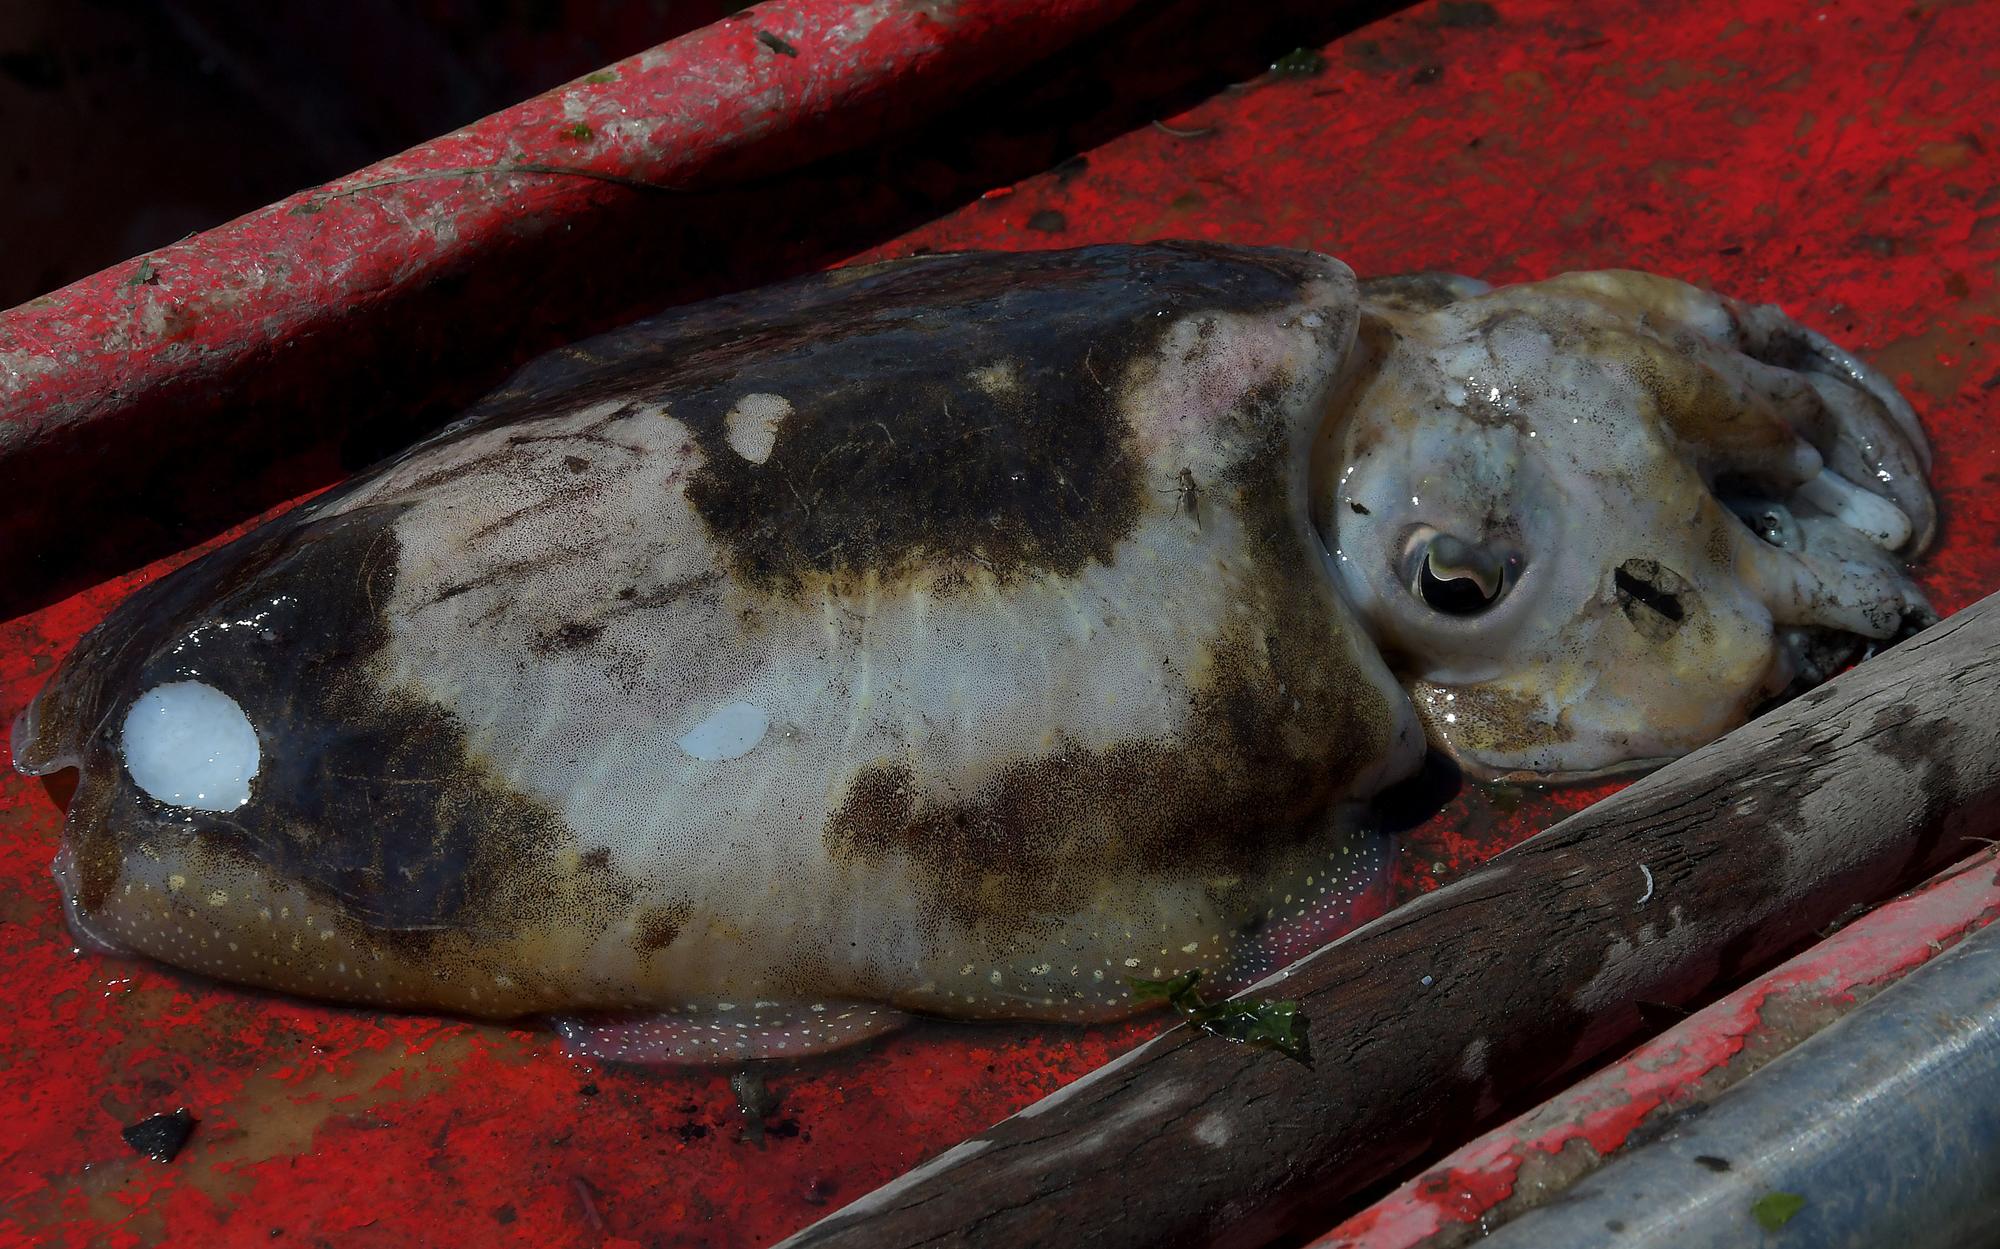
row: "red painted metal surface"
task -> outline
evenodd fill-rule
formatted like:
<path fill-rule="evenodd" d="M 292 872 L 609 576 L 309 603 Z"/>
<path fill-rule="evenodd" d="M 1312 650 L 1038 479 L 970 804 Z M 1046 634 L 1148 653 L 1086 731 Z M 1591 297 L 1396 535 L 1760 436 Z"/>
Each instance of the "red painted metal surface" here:
<path fill-rule="evenodd" d="M 1461 1243 L 1527 1205 L 1548 1198 L 1663 1117 L 1715 1095 L 2000 914 L 2000 856 L 1990 849 L 1942 873 L 1922 889 L 1873 912 L 1770 973 L 1704 1009 L 1527 1114 L 1467 1144 L 1314 1242 L 1313 1249 L 1405 1249 Z"/>
<path fill-rule="evenodd" d="M 468 3 L 464 0 L 344 0 L 339 5 L 271 4 L 264 0 L 202 0 L 200 4 L 78 5 L 69 0 L 11 0 L 0 34 L 0 115 L 9 119 L 5 163 L 0 165 L 0 233 L 35 244 L 0 249 L 0 308 L 11 307 L 150 248 L 162 246 L 461 126 L 612 62 L 721 18 L 743 7 L 733 0 L 537 0 L 531 4 Z"/>
<path fill-rule="evenodd" d="M 683 192 L 766 174 L 880 135 L 887 114 L 919 111 L 982 79 L 1003 76 L 1117 16 L 1132 0 L 926 5 L 867 0 L 797 0 L 762 6 L 637 55 L 435 141 L 9 311 L 0 326 L 0 450 L 31 446 L 104 414 L 145 404 L 156 394 L 217 385 L 292 341 L 327 333 L 345 319 L 379 315 L 377 301 L 432 282 L 464 265 L 496 259 L 496 236 L 576 228 L 623 187 Z"/>
<path fill-rule="evenodd" d="M 1446 267 L 1505 281 L 1584 265 L 1640 265 L 1780 303 L 1885 367 L 1907 389 L 1936 438 L 1948 528 L 1926 580 L 1946 611 L 1999 585 L 1999 436 L 1987 422 L 2000 382 L 2000 194 L 1993 190 L 2000 87 L 1983 50 L 2000 44 L 2000 8 L 1990 4 L 1878 5 L 1764 0 L 1731 9 L 1684 0 L 1638 7 L 1597 0 L 1449 0 L 1367 23 L 1327 46 L 1318 72 L 1269 76 L 1164 116 L 1074 159 L 875 249 L 1044 246 L 1177 235 L 1311 246 L 1348 258 L 1363 274 Z M 721 1074 L 639 1070 L 570 1061 L 545 1033 L 323 1007 L 220 988 L 155 968 L 70 951 L 47 870 L 60 814 L 42 787 L 10 775 L 0 782 L 0 955 L 14 996 L 0 1038 L 0 1102 L 16 1112 L 0 1143 L 0 1240 L 68 1245 L 523 1242 L 553 1245 L 754 1245 L 774 1240 L 1094 1066 L 1156 1025 L 1081 1030 L 928 1026 L 862 1051 L 768 1074 L 776 1109 L 752 1122 Z M 1605 790 L 1465 792 L 1405 840 L 1398 887 L 1426 889 Z M 0 625 L 0 717 L 17 712 L 80 633 L 155 565 Z M 380 242 L 404 228 L 372 193 L 344 196 L 296 220 L 325 236 L 327 282 L 364 263 L 386 282 L 400 270 Z M 219 317 L 236 270 L 208 268 L 204 252 L 129 288 L 136 266 L 99 278 L 92 317 L 157 306 L 157 288 Z M 324 336 L 271 352 L 314 351 L 411 326 L 402 287 L 324 288 Z M 202 1122 L 185 1154 L 164 1167 L 133 1154 L 117 1136 L 122 1125 L 185 1103 Z M 377 188 L 411 196 L 412 224 L 487 199 L 456 178 Z M 41 560 L 63 561 L 91 541 L 85 507 L 37 519 Z M 245 406 L 264 356 L 229 342 L 242 360 L 231 411 L 274 420 L 282 394 Z M 433 168 L 521 154 L 455 135 L 436 152 Z M 488 252 L 446 281 L 471 300 L 489 270 L 541 252 Z M 513 179 L 504 194 L 626 195 L 622 186 Z M 534 318 L 533 281 L 517 278 L 480 319 Z M 607 257 L 649 218 L 622 215 L 608 207 L 590 256 Z M 108 426 L 96 446 L 104 464 L 126 468 L 129 426 Z M 1143 99 L 1151 66 L 1139 62 L 1103 89 Z M 913 32 L 947 5 L 898 8 L 894 28 Z M 197 322 L 161 356 L 189 361 L 206 331 Z M 116 323 L 79 324 L 71 331 L 93 353 Z M 352 363 L 326 349 L 320 368 L 333 392 Z M 451 321 L 422 330 L 448 370 Z M 154 383 L 189 403 L 201 372 Z M 561 134 L 523 134 L 525 152 L 560 151 Z M 110 393 L 77 381 L 71 416 Z M 342 237 L 332 215 L 375 224 Z M 545 280 L 570 291 L 578 275 L 551 271 Z"/>
<path fill-rule="evenodd" d="M 183 478 L 200 478 L 216 461 L 291 472 L 261 489 L 329 480 L 335 446 L 325 430 L 363 422 L 357 409 L 401 407 L 412 375 L 484 371 L 547 348 L 603 315 L 633 314 L 636 301 L 691 293 L 670 269 L 701 251 L 702 193 L 742 185 L 904 129 L 977 85 L 1003 78 L 1113 20 L 1135 0 L 963 0 L 945 5 L 886 0 L 776 0 L 641 53 L 420 147 L 0 314 L 0 488 L 19 505 L 0 513 L 0 582 L 34 579 L 65 535 L 57 517 L 65 500 L 115 508 L 130 491 L 154 494 L 153 510 L 175 513 L 172 487 L 131 474 L 126 449 L 144 445 Z"/>

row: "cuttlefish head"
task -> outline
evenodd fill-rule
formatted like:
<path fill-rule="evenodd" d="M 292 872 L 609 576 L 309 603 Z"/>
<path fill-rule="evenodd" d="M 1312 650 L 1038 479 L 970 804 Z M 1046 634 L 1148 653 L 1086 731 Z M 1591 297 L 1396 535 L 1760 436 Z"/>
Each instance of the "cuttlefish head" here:
<path fill-rule="evenodd" d="M 1930 451 L 1908 404 L 1873 370 L 1771 307 L 1751 306 L 1655 275 L 1606 270 L 1497 289 L 1463 278 L 1429 275 L 1367 283 L 1354 378 L 1315 451 L 1316 515 L 1347 592 L 1411 693 L 1434 744 L 1476 777 L 1571 779 L 1650 767 L 1710 741 L 1769 705 L 1935 619 L 1906 564 L 1931 542 L 1937 511 L 1926 480 Z"/>

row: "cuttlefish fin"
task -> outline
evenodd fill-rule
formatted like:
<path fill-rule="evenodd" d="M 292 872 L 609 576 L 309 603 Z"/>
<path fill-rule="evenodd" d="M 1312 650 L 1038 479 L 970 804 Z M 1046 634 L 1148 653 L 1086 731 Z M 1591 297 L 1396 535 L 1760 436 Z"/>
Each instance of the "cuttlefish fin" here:
<path fill-rule="evenodd" d="M 836 1001 L 797 1003 L 755 1001 L 717 1004 L 650 1013 L 625 1013 L 551 1017 L 549 1023 L 575 1056 L 638 1064 L 691 1065 L 733 1063 L 748 1060 L 803 1057 L 835 1051 L 893 1032 L 910 1023 L 911 1015 L 879 1004 Z"/>
<path fill-rule="evenodd" d="M 1264 902 L 1261 919 L 1252 930 L 1238 936 L 1230 961 L 1214 978 L 1214 988 L 1234 992 L 1265 979 L 1389 910 L 1391 873 L 1396 842 L 1392 836 L 1364 827 L 1334 841 L 1327 857 L 1295 880 L 1277 882 Z"/>

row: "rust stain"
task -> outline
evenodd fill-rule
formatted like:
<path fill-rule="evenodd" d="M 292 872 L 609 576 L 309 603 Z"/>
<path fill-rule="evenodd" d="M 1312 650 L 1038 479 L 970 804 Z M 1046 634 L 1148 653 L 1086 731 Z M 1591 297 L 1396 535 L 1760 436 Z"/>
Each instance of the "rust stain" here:
<path fill-rule="evenodd" d="M 1530 1209 L 1556 1197 L 1600 1166 L 1605 1159 L 1589 1141 L 1579 1136 L 1567 1141 L 1554 1153 L 1533 1149 L 1522 1161 L 1516 1175 L 1513 1193 L 1508 1205 L 1511 1212 Z M 1467 1235 L 1450 1243 L 1458 1244 L 1474 1238 L 1478 1224 L 1461 1225 Z"/>
<path fill-rule="evenodd" d="M 1893 381 L 1917 391 L 1933 401 L 1951 400 L 1961 393 L 1987 365 L 1988 352 L 1982 349 L 1991 335 L 1990 325 L 2000 317 L 2000 291 L 1991 290 L 1980 298 L 1963 298 L 1946 312 L 1946 317 L 1920 333 L 1896 340 L 1874 353 L 1874 361 Z M 1970 287 L 1962 273 L 1946 279 L 1948 292 Z"/>
<path fill-rule="evenodd" d="M 217 1037 L 254 1035 L 265 1016 L 256 1003 L 217 1003 L 209 1009 L 208 1026 L 198 1029 L 177 1026 L 186 1008 L 185 990 L 175 984 L 156 984 L 125 993 L 115 1008 L 126 1022 L 106 1055 L 106 1069 L 126 1072 L 126 1078 L 102 1094 L 104 1151 L 76 1173 L 48 1175 L 46 1187 L 10 1211 L 16 1225 L 31 1234 L 57 1232 L 83 1214 L 94 1227 L 117 1228 L 142 1249 L 168 1242 L 164 1212 L 154 1205 L 178 1187 L 191 1187 L 220 1207 L 232 1207 L 256 1191 L 258 1164 L 310 1153 L 321 1130 L 335 1121 L 360 1126 L 380 1125 L 379 1109 L 449 1091 L 467 1061 L 484 1056 L 512 1066 L 530 1063 L 539 1052 L 531 1037 L 496 1027 L 449 1023 L 414 1039 L 400 1032 L 385 1032 L 379 1046 L 350 1049 L 323 1057 L 311 1034 L 302 1030 L 288 1038 L 269 1038 L 259 1047 L 265 1062 L 238 1091 L 220 1101 L 202 1105 L 181 1092 L 199 1073 L 233 1058 L 218 1048 Z M 133 1153 L 118 1138 L 118 1128 L 168 1104 L 186 1104 L 201 1122 L 185 1150 L 169 1168 Z"/>
<path fill-rule="evenodd" d="M 58 933 L 60 911 L 45 891 L 11 890 L 0 896 L 0 922 L 57 940 L 61 939 Z"/>
<path fill-rule="evenodd" d="M 1918 160 L 1931 169 L 1946 170 L 1957 169 L 1968 163 L 1974 154 L 1972 146 L 1964 141 L 1937 141 L 1923 144 L 1918 150 Z"/>
<path fill-rule="evenodd" d="M 1856 1009 L 1901 977 L 1892 973 L 1880 981 L 1854 985 L 1844 993 L 1827 996 L 1809 989 L 1791 989 L 1773 993 L 1763 1001 L 1749 1027 L 1740 1036 L 1740 1045 L 1729 1058 L 1676 1090 L 1674 1097 L 1655 1106 L 1626 1138 L 1621 1150 L 1642 1141 L 1664 1121 L 1714 1099 L 1761 1068 Z M 1532 1144 L 1558 1135 L 1565 1125 L 1564 1113 L 1531 1113 L 1522 1123 L 1514 1149 L 1521 1158 L 1509 1196 L 1485 1210 L 1477 1221 L 1449 1224 L 1422 1242 L 1422 1249 L 1460 1249 L 1514 1218 L 1554 1199 L 1599 1167 L 1606 1158 L 1581 1134 L 1566 1139 L 1560 1149 L 1552 1152 Z M 1582 1117 L 1568 1116 L 1579 1132 L 1587 1130 L 1586 1120 L 1603 1109 L 1595 1102 L 1582 1107 Z M 1683 1060 L 1678 1050 L 1658 1055 L 1650 1067 L 1672 1066 Z"/>
<path fill-rule="evenodd" d="M 1664 62 L 1657 73 L 1642 81 L 1635 82 L 1630 89 L 1630 94 L 1637 99 L 1652 99 L 1667 91 L 1682 91 L 1698 83 L 1711 80 L 1716 76 L 1705 68 L 1684 60 L 1674 59 Z"/>
<path fill-rule="evenodd" d="M 1774 91 L 1790 92 L 1801 90 L 1811 84 L 1813 78 L 1811 67 L 1807 66 L 1794 71 L 1771 85 L 1769 90 Z"/>
<path fill-rule="evenodd" d="M 484 1053 L 519 1064 L 533 1057 L 527 1042 L 497 1027 L 444 1025 L 439 1041 L 419 1050 L 398 1045 L 394 1037 L 382 1048 L 350 1051 L 339 1062 L 299 1079 L 290 1078 L 269 1067 L 254 1076 L 228 1111 L 235 1122 L 210 1133 L 195 1168 L 195 1185 L 219 1201 L 251 1188 L 251 1179 L 234 1173 L 271 1159 L 296 1156 L 310 1149 L 319 1130 L 337 1118 L 360 1122 L 370 1118 L 370 1112 L 385 1105 L 425 1097 L 449 1088 L 460 1065 Z"/>

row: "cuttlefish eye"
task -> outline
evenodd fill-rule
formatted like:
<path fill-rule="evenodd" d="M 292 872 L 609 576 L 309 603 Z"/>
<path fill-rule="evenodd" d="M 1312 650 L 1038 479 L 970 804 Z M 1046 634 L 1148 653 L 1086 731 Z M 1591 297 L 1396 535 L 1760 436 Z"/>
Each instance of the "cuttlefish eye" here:
<path fill-rule="evenodd" d="M 1433 610 L 1456 617 L 1480 614 L 1498 601 L 1506 589 L 1507 562 L 1491 552 L 1447 533 L 1415 534 L 1411 542 L 1414 569 L 1410 590 Z"/>

